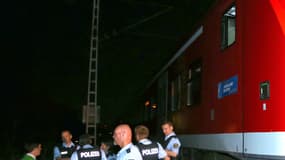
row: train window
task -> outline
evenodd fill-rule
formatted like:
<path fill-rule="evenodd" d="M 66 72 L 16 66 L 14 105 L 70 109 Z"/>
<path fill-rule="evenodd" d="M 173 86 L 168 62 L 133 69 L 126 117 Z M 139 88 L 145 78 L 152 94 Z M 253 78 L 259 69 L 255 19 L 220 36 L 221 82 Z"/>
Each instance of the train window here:
<path fill-rule="evenodd" d="M 176 79 L 171 82 L 171 111 L 175 111 L 180 109 L 180 102 L 181 86 L 181 76 L 179 75 Z"/>
<path fill-rule="evenodd" d="M 193 101 L 193 97 L 192 99 L 193 96 L 191 94 L 192 87 L 192 83 L 190 82 L 188 82 L 187 85 L 187 106 L 191 106 L 193 103 L 192 104 Z"/>
<path fill-rule="evenodd" d="M 202 64 L 201 60 L 195 62 L 190 66 L 188 74 L 191 74 L 191 76 L 188 76 L 187 87 L 187 98 L 186 102 L 187 106 L 196 105 L 194 104 L 199 104 L 201 100 L 201 91 L 202 73 Z"/>
<path fill-rule="evenodd" d="M 223 14 L 221 25 L 221 48 L 224 49 L 228 47 L 234 43 L 236 38 L 236 7 L 237 6 L 233 5 Z"/>
<path fill-rule="evenodd" d="M 268 99 L 270 96 L 269 81 L 265 81 L 265 82 L 260 83 L 260 99 L 263 100 Z"/>

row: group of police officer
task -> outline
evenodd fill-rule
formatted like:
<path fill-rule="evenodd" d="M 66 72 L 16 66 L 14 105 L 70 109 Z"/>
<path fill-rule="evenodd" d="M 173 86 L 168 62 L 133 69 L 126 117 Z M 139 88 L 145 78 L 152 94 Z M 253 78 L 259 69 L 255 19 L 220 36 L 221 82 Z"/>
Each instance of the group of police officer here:
<path fill-rule="evenodd" d="M 116 160 L 156 160 L 160 159 L 169 160 L 175 160 L 180 156 L 179 152 L 181 144 L 173 129 L 174 129 L 173 124 L 169 121 L 162 124 L 162 130 L 165 135 L 164 140 L 161 144 L 158 142 L 152 141 L 148 138 L 149 134 L 149 129 L 143 125 L 139 125 L 135 127 L 134 131 L 137 142 L 136 146 L 132 142 L 132 132 L 131 127 L 127 124 L 121 124 L 116 127 L 113 134 L 114 143 L 120 147 L 120 149 L 115 157 Z M 54 160 L 106 160 L 115 159 L 112 157 L 106 157 L 105 151 L 100 148 L 96 146 L 91 145 L 92 142 L 89 136 L 85 134 L 79 137 L 79 146 L 75 145 L 72 141 L 72 137 L 71 133 L 67 130 L 62 131 L 62 137 L 63 143 L 59 145 L 54 147 Z"/>

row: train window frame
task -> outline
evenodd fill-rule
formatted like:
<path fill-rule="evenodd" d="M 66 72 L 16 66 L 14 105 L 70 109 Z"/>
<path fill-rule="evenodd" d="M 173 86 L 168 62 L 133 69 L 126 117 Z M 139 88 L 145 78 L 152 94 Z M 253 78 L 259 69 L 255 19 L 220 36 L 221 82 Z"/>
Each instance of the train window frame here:
<path fill-rule="evenodd" d="M 224 50 L 227 48 L 228 48 L 234 44 L 235 44 L 236 40 L 237 31 L 236 20 L 236 15 L 237 17 L 236 10 L 236 6 L 234 2 L 233 4 L 229 6 L 223 14 L 221 20 L 221 49 Z M 233 33 L 233 37 L 234 37 L 232 41 L 228 41 L 231 34 L 228 33 Z M 230 29 L 231 25 L 231 23 L 234 23 L 233 27 L 231 27 L 235 29 Z"/>
<path fill-rule="evenodd" d="M 186 98 L 187 96 L 186 102 L 186 106 L 190 106 L 197 105 L 201 103 L 202 95 L 202 60 L 200 59 L 193 62 L 188 69 L 188 74 L 188 79 L 186 83 Z M 191 76 L 189 76 L 190 75 L 191 73 Z"/>

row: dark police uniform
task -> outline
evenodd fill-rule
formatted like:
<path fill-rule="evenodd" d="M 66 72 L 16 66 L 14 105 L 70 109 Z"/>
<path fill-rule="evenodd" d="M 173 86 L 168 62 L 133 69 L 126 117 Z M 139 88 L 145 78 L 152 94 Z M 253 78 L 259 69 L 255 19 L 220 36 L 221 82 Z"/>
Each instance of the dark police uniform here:
<path fill-rule="evenodd" d="M 98 148 L 81 148 L 83 149 L 79 149 L 77 152 L 78 160 L 101 160 L 101 156 L 100 149 Z"/>
<path fill-rule="evenodd" d="M 163 148 L 162 147 L 158 142 L 153 142 L 148 139 L 143 139 L 138 142 L 137 146 L 140 151 L 141 154 L 144 160 L 153 160 L 164 159 L 167 155 Z"/>
<path fill-rule="evenodd" d="M 61 158 L 70 158 L 72 154 L 76 149 L 76 146 L 75 145 L 70 147 L 60 146 L 58 147 L 60 152 Z"/>
<path fill-rule="evenodd" d="M 80 147 L 77 151 L 72 154 L 71 159 L 72 160 L 107 160 L 104 152 L 97 147 L 94 147 L 88 144 L 81 147 Z"/>
<path fill-rule="evenodd" d="M 70 158 L 72 154 L 76 149 L 76 145 L 73 143 L 72 142 L 70 146 L 68 146 L 64 143 L 60 144 L 59 143 L 56 147 L 55 145 L 54 152 L 54 160 L 59 157 L 62 158 Z"/>

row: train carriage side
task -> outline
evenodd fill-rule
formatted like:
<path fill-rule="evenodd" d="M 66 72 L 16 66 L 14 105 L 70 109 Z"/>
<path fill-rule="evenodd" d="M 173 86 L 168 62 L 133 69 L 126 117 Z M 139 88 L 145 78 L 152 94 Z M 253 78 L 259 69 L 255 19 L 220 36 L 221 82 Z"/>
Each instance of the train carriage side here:
<path fill-rule="evenodd" d="M 240 3 L 232 1 L 218 1 L 213 9 L 209 11 L 208 16 L 202 21 L 203 33 L 200 37 L 185 50 L 185 52 L 170 69 L 169 72 L 180 73 L 176 76 L 181 76 L 182 86 L 181 102 L 179 107 L 181 109 L 173 112 L 171 119 L 174 121 L 176 130 L 180 136 L 184 147 L 207 150 L 236 153 L 242 153 L 243 141 L 242 133 L 243 129 L 243 120 L 242 122 L 243 111 L 241 98 L 242 88 L 242 53 L 242 39 L 241 35 L 242 21 L 239 11 Z M 175 76 L 170 77 L 170 84 L 174 84 L 171 81 L 175 80 Z M 180 68 L 179 62 L 183 62 L 183 69 Z M 175 98 L 170 97 L 170 101 Z M 170 88 L 176 88 L 171 85 Z"/>
<path fill-rule="evenodd" d="M 283 74 L 285 67 L 285 1 L 277 0 L 238 0 L 234 1 L 218 0 L 193 34 L 160 73 L 160 77 L 156 79 L 155 84 L 157 88 L 156 99 L 158 107 L 156 114 L 157 126 L 164 119 L 170 119 L 174 122 L 176 131 L 179 135 L 185 150 L 192 159 L 198 158 L 188 153 L 194 153 L 201 157 L 200 153 L 225 153 L 243 159 L 265 158 L 270 159 L 285 159 L 285 111 L 283 97 L 285 97 L 285 74 Z"/>
<path fill-rule="evenodd" d="M 285 2 L 276 0 L 264 1 L 252 1 L 236 1 L 231 4 L 224 1 L 220 1 L 203 23 L 204 28 L 204 32 L 200 39 L 189 47 L 182 58 L 189 62 L 184 69 L 188 71 L 186 78 L 187 79 L 191 73 L 191 63 L 195 63 L 198 58 L 202 59 L 201 68 L 201 92 L 195 92 L 201 95 L 200 102 L 189 105 L 184 103 L 180 112 L 174 113 L 172 118 L 176 123 L 177 128 L 186 147 L 230 153 L 239 157 L 248 157 L 285 159 L 285 151 L 285 128 L 284 103 L 282 99 L 284 96 L 284 72 L 285 30 Z M 235 41 L 228 46 L 223 47 L 223 41 L 227 38 L 231 39 L 233 37 L 220 37 L 224 35 L 216 31 L 220 29 L 223 33 L 223 20 L 219 24 L 219 18 L 230 10 L 233 4 L 236 10 L 235 33 Z M 191 91 L 189 95 L 186 90 L 186 98 L 191 97 Z M 232 22 L 228 20 L 227 25 Z"/>
<path fill-rule="evenodd" d="M 265 157 L 283 157 L 285 160 L 285 110 L 284 106 L 285 74 L 284 75 L 285 67 L 285 1 L 276 0 L 248 1 L 244 0 L 244 10 L 247 14 L 244 18 L 244 30 L 243 34 L 244 38 L 243 57 L 243 73 L 244 77 L 243 82 L 243 86 L 244 90 L 243 95 L 244 119 L 244 150 L 245 154 L 250 154 Z"/>

